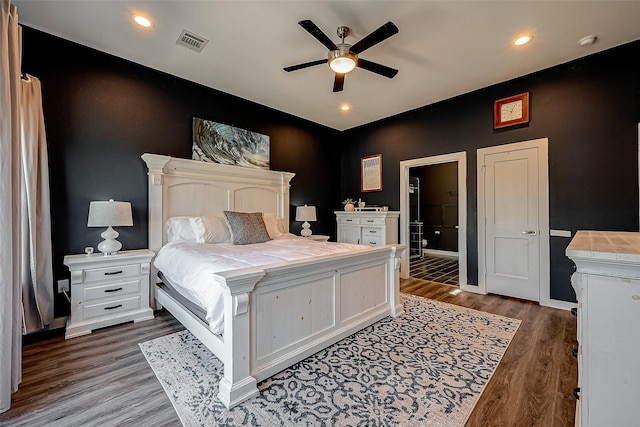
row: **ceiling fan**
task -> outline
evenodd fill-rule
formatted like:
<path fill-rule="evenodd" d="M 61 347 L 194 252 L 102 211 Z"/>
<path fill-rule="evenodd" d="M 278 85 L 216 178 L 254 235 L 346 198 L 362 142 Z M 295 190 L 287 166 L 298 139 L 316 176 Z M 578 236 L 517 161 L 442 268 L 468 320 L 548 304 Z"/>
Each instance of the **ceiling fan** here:
<path fill-rule="evenodd" d="M 341 26 L 337 28 L 337 35 L 342 39 L 341 43 L 336 44 L 327 36 L 310 20 L 303 20 L 297 23 L 330 50 L 327 58 L 283 68 L 289 72 L 325 63 L 335 72 L 333 92 L 338 92 L 343 90 L 345 74 L 357 67 L 373 72 L 388 78 L 392 78 L 397 74 L 398 70 L 373 62 L 358 57 L 358 54 L 398 33 L 398 28 L 394 23 L 388 22 L 353 45 L 348 44 L 343 41 L 350 33 L 349 27 Z"/>

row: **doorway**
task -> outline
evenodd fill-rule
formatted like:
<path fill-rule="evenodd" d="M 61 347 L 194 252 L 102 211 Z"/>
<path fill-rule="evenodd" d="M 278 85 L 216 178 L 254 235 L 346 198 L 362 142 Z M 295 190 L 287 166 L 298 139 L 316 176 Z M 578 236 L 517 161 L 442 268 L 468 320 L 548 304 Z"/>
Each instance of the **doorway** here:
<path fill-rule="evenodd" d="M 401 261 L 400 274 L 402 278 L 410 278 L 411 234 L 412 228 L 410 219 L 411 211 L 410 187 L 411 181 L 411 169 L 427 166 L 448 163 L 455 163 L 457 167 L 457 193 L 458 201 L 457 224 L 457 240 L 458 284 L 461 289 L 477 292 L 477 286 L 467 287 L 467 250 L 466 245 L 467 223 L 467 211 L 466 202 L 467 198 L 466 183 L 466 152 L 455 153 L 409 160 L 400 162 L 400 243 L 407 247 Z M 417 226 L 413 225 L 414 232 Z M 413 190 L 415 192 L 415 181 Z M 419 253 L 414 250 L 414 254 Z"/>
<path fill-rule="evenodd" d="M 410 234 L 409 241 L 410 267 L 409 275 L 414 278 L 458 286 L 459 272 L 458 249 L 458 201 L 457 162 L 446 162 L 442 163 L 410 168 L 409 199 L 410 203 L 409 224 Z"/>
<path fill-rule="evenodd" d="M 535 301 L 547 306 L 550 298 L 549 283 L 549 232 L 548 169 L 547 138 L 481 149 L 477 150 L 478 174 L 478 253 L 479 291 L 486 293 L 492 293 Z"/>

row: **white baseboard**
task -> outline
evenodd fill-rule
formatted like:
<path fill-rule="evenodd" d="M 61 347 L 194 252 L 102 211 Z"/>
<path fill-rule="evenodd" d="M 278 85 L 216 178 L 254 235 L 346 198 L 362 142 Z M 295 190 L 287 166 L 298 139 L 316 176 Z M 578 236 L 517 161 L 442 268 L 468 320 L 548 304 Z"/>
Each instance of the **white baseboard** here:
<path fill-rule="evenodd" d="M 568 302 L 560 300 L 550 299 L 546 301 L 540 301 L 540 305 L 553 308 L 565 310 L 571 310 L 572 308 L 577 307 L 577 303 Z"/>
<path fill-rule="evenodd" d="M 423 249 L 423 254 L 427 254 L 441 256 L 454 258 L 458 258 L 459 256 L 458 252 L 448 251 L 433 249 Z"/>

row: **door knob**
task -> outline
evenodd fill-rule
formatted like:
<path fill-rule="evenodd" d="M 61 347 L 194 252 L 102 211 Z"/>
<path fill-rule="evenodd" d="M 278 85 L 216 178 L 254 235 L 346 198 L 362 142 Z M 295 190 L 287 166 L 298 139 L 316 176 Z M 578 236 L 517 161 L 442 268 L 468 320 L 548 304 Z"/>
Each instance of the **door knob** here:
<path fill-rule="evenodd" d="M 529 235 L 536 235 L 537 233 L 537 232 L 533 230 L 528 230 L 530 231 L 522 231 L 522 234 Z"/>

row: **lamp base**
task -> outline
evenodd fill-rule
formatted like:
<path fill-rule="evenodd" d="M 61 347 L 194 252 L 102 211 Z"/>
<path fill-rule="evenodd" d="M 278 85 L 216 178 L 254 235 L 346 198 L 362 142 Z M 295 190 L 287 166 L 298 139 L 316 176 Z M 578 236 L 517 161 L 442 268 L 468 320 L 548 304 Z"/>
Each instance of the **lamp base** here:
<path fill-rule="evenodd" d="M 301 231 L 301 236 L 306 237 L 312 235 L 312 231 L 311 231 L 309 222 L 305 221 L 302 225 L 303 229 Z"/>
<path fill-rule="evenodd" d="M 118 241 L 116 239 L 120 234 L 110 226 L 100 235 L 104 240 L 97 245 L 98 250 L 106 255 L 116 254 L 122 247 L 122 244 Z"/>

